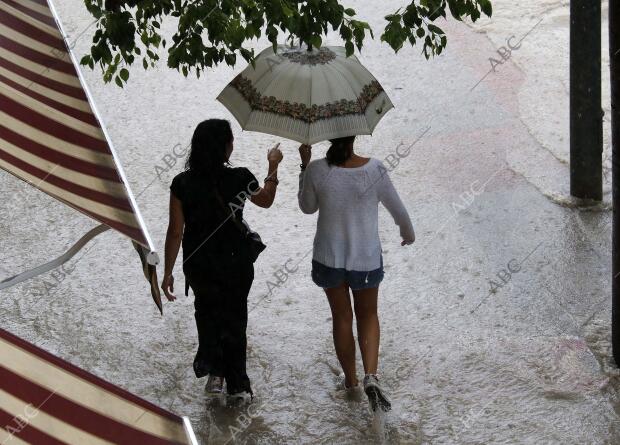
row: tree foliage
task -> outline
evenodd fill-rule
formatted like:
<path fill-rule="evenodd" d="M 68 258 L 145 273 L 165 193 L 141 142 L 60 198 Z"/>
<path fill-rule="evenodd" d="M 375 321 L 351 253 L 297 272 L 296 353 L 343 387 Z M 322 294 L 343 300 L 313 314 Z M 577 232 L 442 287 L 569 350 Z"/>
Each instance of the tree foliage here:
<path fill-rule="evenodd" d="M 80 62 L 92 69 L 97 65 L 102 69 L 104 81 L 109 82 L 113 80 L 121 87 L 129 80 L 129 67 L 140 60 L 144 69 L 154 67 L 160 57 L 161 49 L 167 50 L 167 65 L 187 75 L 194 70 L 198 77 L 207 68 L 224 62 L 232 67 L 240 57 L 252 64 L 256 53 L 247 45 L 253 39 L 265 35 L 275 48 L 284 34 L 286 43 L 301 42 L 313 47 L 320 47 L 328 30 L 337 31 L 343 42 L 348 56 L 362 49 L 364 40 L 369 36 L 374 39 L 373 31 L 367 22 L 358 19 L 355 10 L 341 5 L 338 0 L 85 0 L 86 7 L 97 21 L 97 27 L 89 53 Z M 435 23 L 438 18 L 446 18 L 448 12 L 457 20 L 468 18 L 475 21 L 483 14 L 491 17 L 492 9 L 490 0 L 414 0 L 410 3 L 385 16 L 387 24 L 380 38 L 397 52 L 407 43 L 414 45 L 419 43 L 426 58 L 441 54 L 447 43 L 445 32 Z M 169 43 L 161 31 L 161 22 L 168 17 L 176 18 L 177 28 Z"/>

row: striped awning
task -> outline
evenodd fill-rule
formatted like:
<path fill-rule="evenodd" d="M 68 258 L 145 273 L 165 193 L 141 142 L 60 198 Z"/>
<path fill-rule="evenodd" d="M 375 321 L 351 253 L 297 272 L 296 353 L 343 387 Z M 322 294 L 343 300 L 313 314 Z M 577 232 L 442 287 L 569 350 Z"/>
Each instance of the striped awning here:
<path fill-rule="evenodd" d="M 87 90 L 76 68 L 77 64 L 63 37 L 62 28 L 55 18 L 52 5 L 45 0 L 0 0 L 0 167 L 57 199 L 102 223 L 122 233 L 146 248 L 154 250 L 123 172 Z"/>
<path fill-rule="evenodd" d="M 0 329 L 0 439 L 0 443 L 8 445 L 35 444 L 77 444 L 81 445 L 118 444 L 195 444 L 195 437 L 188 420 L 167 411 L 115 386 L 5 331 Z"/>

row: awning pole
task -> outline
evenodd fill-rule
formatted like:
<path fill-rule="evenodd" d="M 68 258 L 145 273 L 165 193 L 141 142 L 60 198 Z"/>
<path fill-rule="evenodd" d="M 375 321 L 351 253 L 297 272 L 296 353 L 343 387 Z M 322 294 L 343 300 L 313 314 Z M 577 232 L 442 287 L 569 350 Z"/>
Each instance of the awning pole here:
<path fill-rule="evenodd" d="M 51 261 L 29 270 L 8 278 L 0 282 L 0 290 L 5 289 L 32 278 L 47 272 L 67 262 L 88 243 L 91 239 L 105 231 L 109 228 L 107 225 L 99 225 L 88 232 L 81 238 L 69 249 L 63 254 Z"/>
<path fill-rule="evenodd" d="M 182 418 L 184 427 L 187 437 L 189 444 L 194 445 L 199 445 L 191 424 L 191 423 L 188 417 L 184 416 Z"/>

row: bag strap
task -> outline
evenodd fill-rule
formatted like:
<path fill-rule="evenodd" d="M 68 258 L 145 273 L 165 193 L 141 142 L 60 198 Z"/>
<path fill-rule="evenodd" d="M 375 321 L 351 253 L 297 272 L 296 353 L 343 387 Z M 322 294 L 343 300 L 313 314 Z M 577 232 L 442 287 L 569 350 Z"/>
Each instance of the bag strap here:
<path fill-rule="evenodd" d="M 228 210 L 224 211 L 229 214 L 232 219 L 235 226 L 240 232 L 242 235 L 246 236 L 248 232 L 248 228 L 237 218 L 234 212 L 230 207 L 226 205 L 218 189 L 216 184 L 214 184 L 213 190 L 216 198 L 219 204 L 223 208 Z"/>

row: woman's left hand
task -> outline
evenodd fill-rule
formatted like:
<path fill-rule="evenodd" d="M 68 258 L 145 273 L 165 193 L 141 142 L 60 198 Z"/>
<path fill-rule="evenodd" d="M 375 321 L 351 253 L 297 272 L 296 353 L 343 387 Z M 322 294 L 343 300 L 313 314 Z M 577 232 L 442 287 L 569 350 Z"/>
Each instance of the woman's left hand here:
<path fill-rule="evenodd" d="M 173 275 L 165 275 L 162 281 L 161 287 L 168 301 L 175 301 L 177 297 L 173 294 L 174 290 L 174 279 Z"/>
<path fill-rule="evenodd" d="M 299 147 L 300 159 L 301 157 L 301 163 L 304 165 L 308 165 L 311 159 L 312 153 L 311 151 L 312 147 L 311 145 L 303 144 Z"/>

